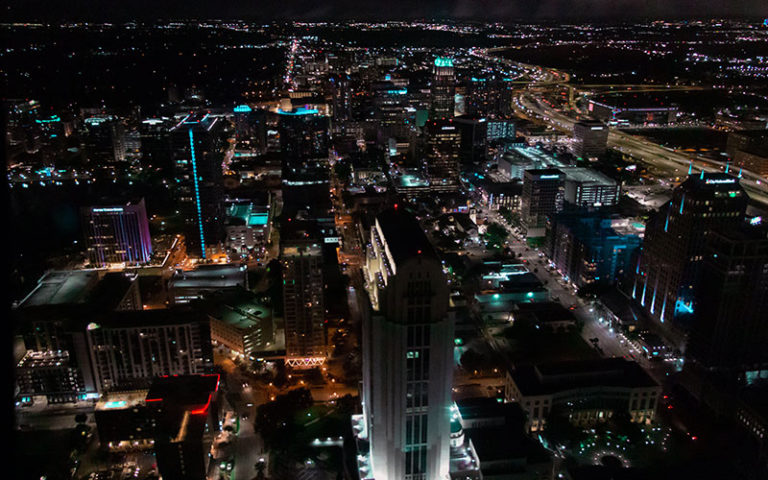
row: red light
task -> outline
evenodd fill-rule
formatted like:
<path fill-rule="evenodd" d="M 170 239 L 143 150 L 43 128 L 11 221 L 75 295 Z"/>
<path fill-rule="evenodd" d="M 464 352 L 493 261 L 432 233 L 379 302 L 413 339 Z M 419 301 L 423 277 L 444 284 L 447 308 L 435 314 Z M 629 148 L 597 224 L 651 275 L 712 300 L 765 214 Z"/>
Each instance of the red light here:
<path fill-rule="evenodd" d="M 418 249 L 417 254 L 422 254 L 422 252 L 423 251 L 419 250 Z"/>
<path fill-rule="evenodd" d="M 398 205 L 396 202 L 394 205 L 394 209 L 396 210 L 398 209 Z"/>
<path fill-rule="evenodd" d="M 692 436 L 692 438 L 691 436 L 692 440 L 695 440 L 693 441 L 697 440 L 697 436 Z"/>
<path fill-rule="evenodd" d="M 207 411 L 211 401 L 212 394 L 209 394 L 208 400 L 206 404 L 204 406 L 199 409 L 194 410 L 190 411 L 190 414 L 197 415 L 201 414 L 205 414 Z"/>
<path fill-rule="evenodd" d="M 671 405 L 671 404 L 667 406 L 668 409 L 672 409 L 674 408 L 673 405 Z"/>

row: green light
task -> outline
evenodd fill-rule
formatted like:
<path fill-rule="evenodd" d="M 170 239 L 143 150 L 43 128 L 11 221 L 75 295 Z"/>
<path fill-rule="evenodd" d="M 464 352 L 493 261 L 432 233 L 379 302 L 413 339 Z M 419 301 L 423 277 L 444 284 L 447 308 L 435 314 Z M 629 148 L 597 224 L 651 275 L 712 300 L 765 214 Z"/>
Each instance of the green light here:
<path fill-rule="evenodd" d="M 459 346 L 463 344 L 463 340 L 460 338 L 455 338 L 454 341 L 455 345 L 458 346 Z"/>
<path fill-rule="evenodd" d="M 532 292 L 528 292 L 526 296 L 529 298 L 532 298 L 534 295 L 534 293 Z"/>

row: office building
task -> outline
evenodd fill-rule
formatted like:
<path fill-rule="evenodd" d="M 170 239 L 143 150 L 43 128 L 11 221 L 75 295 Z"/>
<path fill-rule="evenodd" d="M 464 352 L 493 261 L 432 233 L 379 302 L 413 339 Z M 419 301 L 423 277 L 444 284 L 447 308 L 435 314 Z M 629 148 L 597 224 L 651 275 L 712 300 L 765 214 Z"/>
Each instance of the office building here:
<path fill-rule="evenodd" d="M 401 210 L 387 210 L 376 216 L 367 253 L 366 278 L 372 309 L 363 324 L 363 415 L 354 419 L 355 431 L 360 441 L 370 443 L 368 453 L 361 452 L 361 478 L 427 480 L 446 479 L 450 469 L 450 416 L 454 323 L 453 314 L 448 311 L 449 290 L 441 262 L 415 218 Z"/>
<path fill-rule="evenodd" d="M 89 321 L 84 329 L 91 366 L 97 390 L 101 392 L 121 388 L 146 388 L 153 377 L 164 375 L 185 375 L 209 373 L 213 365 L 209 321 L 204 313 L 191 310 L 165 309 L 134 312 L 122 312 L 98 313 L 85 318 Z"/>
<path fill-rule="evenodd" d="M 279 111 L 278 120 L 279 141 L 282 161 L 282 192 L 285 212 L 293 212 L 298 209 L 316 208 L 320 210 L 330 207 L 329 192 L 329 172 L 328 165 L 329 151 L 328 118 L 318 114 L 317 110 L 300 108 L 289 112 Z"/>
<path fill-rule="evenodd" d="M 608 127 L 603 123 L 599 121 L 581 121 L 574 124 L 574 154 L 578 157 L 586 159 L 602 155 L 606 150 L 609 131 Z"/>
<path fill-rule="evenodd" d="M 281 239 L 281 252 L 285 330 L 286 356 L 286 364 L 295 368 L 312 368 L 323 364 L 327 356 L 325 324 L 324 289 L 322 265 L 323 261 L 320 239 L 315 233 L 311 225 L 300 226 L 298 221 L 282 232 Z"/>
<path fill-rule="evenodd" d="M 435 57 L 431 89 L 431 107 L 430 118 L 437 120 L 450 118 L 454 116 L 455 92 L 456 94 L 453 59 L 445 57 Z"/>
<path fill-rule="evenodd" d="M 209 317 L 212 343 L 223 346 L 244 358 L 259 356 L 264 352 L 284 348 L 284 341 L 277 342 L 275 323 L 271 310 L 259 301 L 256 295 L 243 289 L 222 293 L 213 293 L 205 296 L 204 303 L 195 306 L 204 310 Z"/>
<path fill-rule="evenodd" d="M 209 463 L 211 458 L 210 451 L 214 436 L 219 430 L 219 401 L 218 397 L 219 375 L 192 375 L 170 376 L 156 378 L 149 389 L 145 402 L 153 425 L 154 449 L 159 473 L 164 480 L 207 479 Z"/>
<path fill-rule="evenodd" d="M 523 190 L 521 200 L 521 214 L 523 223 L 527 231 L 527 237 L 544 237 L 546 223 L 549 218 L 563 209 L 565 185 L 565 175 L 561 170 L 549 168 L 550 169 L 541 169 L 525 170 L 523 177 Z"/>
<path fill-rule="evenodd" d="M 105 163 L 121 162 L 125 160 L 125 147 L 124 143 L 125 135 L 125 130 L 123 124 L 119 121 L 117 117 L 110 115 L 95 115 L 84 119 L 81 133 L 83 141 L 82 147 L 87 159 L 91 164 L 98 165 Z"/>
<path fill-rule="evenodd" d="M 738 179 L 727 174 L 702 172 L 698 175 L 692 175 L 673 191 L 672 199 L 649 220 L 646 230 L 643 249 L 637 267 L 631 296 L 639 301 L 651 317 L 660 323 L 669 323 L 673 318 L 684 319 L 694 312 L 694 290 L 704 255 L 707 238 L 712 230 L 735 229 L 743 222 L 747 204 L 747 195 L 738 183 Z M 686 331 L 686 326 L 680 321 L 674 326 Z"/>
<path fill-rule="evenodd" d="M 171 143 L 170 130 L 173 125 L 172 119 L 165 117 L 143 119 L 139 125 L 139 134 L 141 149 L 141 162 L 142 166 L 153 170 L 157 169 L 168 177 L 172 177 L 174 171 L 171 153 Z"/>
<path fill-rule="evenodd" d="M 429 121 L 426 126 L 427 146 L 426 158 L 427 164 L 427 171 L 431 188 L 435 192 L 453 191 L 457 190 L 459 185 L 461 138 L 461 132 L 452 120 L 442 120 L 438 121 Z"/>
<path fill-rule="evenodd" d="M 604 422 L 617 413 L 627 413 L 634 423 L 650 423 L 654 418 L 657 405 L 662 389 L 637 363 L 618 358 L 605 358 L 596 360 L 574 361 L 532 365 L 519 365 L 513 370 L 507 372 L 505 389 L 507 402 L 518 402 L 527 414 L 529 431 L 538 432 L 545 428 L 547 418 L 552 414 L 562 415 L 575 425 L 585 427 Z"/>
<path fill-rule="evenodd" d="M 221 239 L 221 180 L 225 149 L 224 132 L 224 122 L 220 122 L 218 118 L 206 113 L 193 113 L 182 118 L 171 130 L 171 150 L 174 173 L 174 181 L 173 188 L 178 208 L 185 222 L 185 233 L 188 251 L 206 259 L 212 251 L 216 250 Z"/>
<path fill-rule="evenodd" d="M 698 285 L 695 292 L 694 308 L 697 313 L 695 322 L 691 327 L 687 353 L 689 358 L 706 369 L 723 372 L 745 380 L 750 376 L 759 377 L 768 376 L 768 323 L 765 316 L 768 311 L 768 229 L 762 225 L 748 226 L 745 222 L 742 226 L 713 230 L 707 236 Z"/>
<path fill-rule="evenodd" d="M 569 203 L 581 207 L 590 207 L 613 206 L 618 204 L 620 193 L 620 187 L 616 181 L 601 173 L 592 169 L 577 167 L 567 167 L 559 169 L 566 175 L 565 182 L 564 200 Z"/>
<path fill-rule="evenodd" d="M 553 217 L 547 226 L 547 248 L 548 256 L 562 275 L 581 289 L 592 285 L 610 285 L 616 283 L 619 278 L 629 275 L 642 243 L 643 229 L 641 224 L 598 212 L 588 212 L 581 210 L 560 213 Z"/>
<path fill-rule="evenodd" d="M 86 243 L 90 265 L 101 267 L 111 264 L 141 265 L 149 262 L 152 254 L 152 244 L 144 199 L 137 202 L 129 202 L 124 205 L 103 205 L 84 208 L 83 212 Z"/>

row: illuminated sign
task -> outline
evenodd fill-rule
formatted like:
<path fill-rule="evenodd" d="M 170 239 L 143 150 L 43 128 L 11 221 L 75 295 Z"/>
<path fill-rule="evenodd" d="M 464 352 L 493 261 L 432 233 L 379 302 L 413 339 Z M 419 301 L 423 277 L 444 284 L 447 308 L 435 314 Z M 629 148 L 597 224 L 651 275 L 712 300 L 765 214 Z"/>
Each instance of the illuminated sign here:
<path fill-rule="evenodd" d="M 730 178 L 726 178 L 728 179 L 706 179 L 705 182 L 707 184 L 731 184 L 736 183 L 736 179 Z"/>
<path fill-rule="evenodd" d="M 604 127 L 600 126 L 596 126 L 598 127 L 591 127 L 591 130 L 604 130 Z"/>
<path fill-rule="evenodd" d="M 454 66 L 453 61 L 451 58 L 443 57 L 437 57 L 434 62 L 435 67 L 452 67 Z"/>
<path fill-rule="evenodd" d="M 758 225 L 762 223 L 762 217 L 758 216 L 751 219 L 750 222 L 751 225 Z"/>
<path fill-rule="evenodd" d="M 542 180 L 555 179 L 559 179 L 560 177 L 560 175 L 543 175 L 538 178 Z"/>
<path fill-rule="evenodd" d="M 442 130 L 455 130 L 455 127 L 453 126 L 445 126 L 440 129 Z"/>
<path fill-rule="evenodd" d="M 325 237 L 324 240 L 325 243 L 339 243 L 340 239 L 340 237 Z"/>
<path fill-rule="evenodd" d="M 93 208 L 92 211 L 94 213 L 121 213 L 124 211 L 122 207 L 111 207 L 109 208 Z"/>
<path fill-rule="evenodd" d="M 127 402 L 125 401 L 109 401 L 105 403 L 104 408 L 107 409 L 122 408 L 126 406 Z"/>
<path fill-rule="evenodd" d="M 252 112 L 252 108 L 250 106 L 243 104 L 244 105 L 239 105 L 235 107 L 234 108 L 234 112 L 237 113 L 247 113 Z"/>

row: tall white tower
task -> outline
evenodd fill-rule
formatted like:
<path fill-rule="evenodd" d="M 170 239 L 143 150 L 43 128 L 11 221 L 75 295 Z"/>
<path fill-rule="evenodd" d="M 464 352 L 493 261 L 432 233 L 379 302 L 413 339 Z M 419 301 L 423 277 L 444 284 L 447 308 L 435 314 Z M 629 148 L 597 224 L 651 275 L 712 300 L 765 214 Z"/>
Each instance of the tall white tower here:
<path fill-rule="evenodd" d="M 444 480 L 449 476 L 450 420 L 454 318 L 448 310 L 449 291 L 442 264 L 418 223 L 411 215 L 401 210 L 388 210 L 377 216 L 368 247 L 366 274 L 372 309 L 363 324 L 363 397 L 364 435 L 369 444 L 368 471 L 364 477 L 379 480 Z"/>

